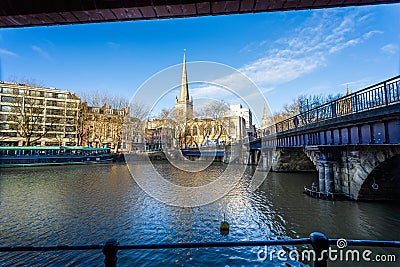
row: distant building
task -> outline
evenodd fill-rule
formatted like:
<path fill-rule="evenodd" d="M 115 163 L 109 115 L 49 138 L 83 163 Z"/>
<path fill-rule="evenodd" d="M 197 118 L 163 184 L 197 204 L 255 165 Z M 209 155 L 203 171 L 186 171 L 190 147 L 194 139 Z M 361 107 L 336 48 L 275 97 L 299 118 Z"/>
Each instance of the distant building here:
<path fill-rule="evenodd" d="M 166 146 L 165 142 L 167 141 L 162 139 L 163 130 L 166 122 L 167 121 L 158 119 L 154 119 L 146 122 L 145 139 L 145 150 L 148 151 L 160 151 Z"/>
<path fill-rule="evenodd" d="M 50 88 L 45 88 L 16 83 L 4 82 L 0 82 L 0 145 L 9 146 L 36 145 L 75 145 L 78 141 L 78 137 L 77 128 L 80 104 L 80 98 L 76 96 L 68 91 Z"/>
<path fill-rule="evenodd" d="M 145 123 L 141 120 L 137 118 L 133 117 L 127 114 L 124 119 L 122 136 L 121 147 L 122 151 L 130 153 L 139 153 L 145 151 Z"/>
<path fill-rule="evenodd" d="M 254 136 L 256 132 L 255 126 L 253 125 L 252 118 L 252 113 L 250 109 L 248 108 L 243 108 L 241 104 L 232 104 L 234 105 L 230 105 L 230 109 L 225 113 L 225 116 L 231 116 L 240 117 L 244 119 L 245 121 L 245 127 L 246 135 L 249 136 Z"/>

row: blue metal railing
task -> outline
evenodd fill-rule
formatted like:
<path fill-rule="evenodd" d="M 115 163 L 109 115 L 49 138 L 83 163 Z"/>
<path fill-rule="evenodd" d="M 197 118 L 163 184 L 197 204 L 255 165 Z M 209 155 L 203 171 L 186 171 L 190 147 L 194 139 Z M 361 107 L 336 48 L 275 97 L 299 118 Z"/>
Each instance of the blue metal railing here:
<path fill-rule="evenodd" d="M 282 132 L 308 125 L 345 116 L 391 105 L 398 103 L 400 103 L 400 75 L 368 87 L 353 93 L 329 102 L 296 115 L 267 127 L 264 131 L 264 135 Z"/>
<path fill-rule="evenodd" d="M 314 265 L 315 267 L 327 266 L 328 259 L 326 251 L 328 250 L 330 245 L 337 245 L 341 239 L 328 239 L 324 234 L 317 232 L 313 232 L 309 238 L 304 238 L 281 240 L 268 240 L 246 241 L 214 242 L 171 243 L 165 244 L 136 244 L 120 245 L 118 241 L 114 239 L 110 239 L 103 245 L 67 245 L 45 246 L 12 246 L 0 247 L 0 252 L 35 251 L 53 251 L 102 250 L 105 257 L 104 263 L 106 267 L 115 267 L 117 264 L 117 254 L 119 250 L 175 249 L 201 248 L 222 247 L 237 247 L 260 246 L 304 245 L 311 245 L 315 252 Z M 361 240 L 354 240 L 346 239 L 347 246 L 380 247 L 387 247 L 400 248 L 400 241 Z"/>

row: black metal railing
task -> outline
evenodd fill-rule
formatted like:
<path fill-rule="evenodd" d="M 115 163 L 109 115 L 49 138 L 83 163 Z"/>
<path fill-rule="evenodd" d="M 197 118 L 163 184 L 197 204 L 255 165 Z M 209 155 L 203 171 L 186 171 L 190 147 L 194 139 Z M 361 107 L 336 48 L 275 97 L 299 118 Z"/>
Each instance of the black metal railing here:
<path fill-rule="evenodd" d="M 315 267 L 327 266 L 328 258 L 328 254 L 326 253 L 331 245 L 337 245 L 339 241 L 344 239 L 328 239 L 323 233 L 315 232 L 310 234 L 310 238 L 304 238 L 281 240 L 269 240 L 247 241 L 213 242 L 174 243 L 162 244 L 142 244 L 120 245 L 118 241 L 114 239 L 110 239 L 103 245 L 68 245 L 46 246 L 12 246 L 0 247 L 0 252 L 7 252 L 38 251 L 42 252 L 49 251 L 53 251 L 102 250 L 105 257 L 104 261 L 105 267 L 113 267 L 117 266 L 117 254 L 119 250 L 137 250 L 160 249 L 178 249 L 201 248 L 224 247 L 239 247 L 258 246 L 311 245 L 315 255 L 313 261 Z M 355 240 L 345 239 L 346 246 L 379 247 L 387 247 L 400 248 L 400 241 L 363 240 Z"/>
<path fill-rule="evenodd" d="M 395 104 L 400 102 L 400 75 L 392 78 L 345 96 L 308 110 L 270 126 L 264 131 L 265 135 L 286 131 L 323 121 L 329 120 L 348 115 L 362 112 Z"/>

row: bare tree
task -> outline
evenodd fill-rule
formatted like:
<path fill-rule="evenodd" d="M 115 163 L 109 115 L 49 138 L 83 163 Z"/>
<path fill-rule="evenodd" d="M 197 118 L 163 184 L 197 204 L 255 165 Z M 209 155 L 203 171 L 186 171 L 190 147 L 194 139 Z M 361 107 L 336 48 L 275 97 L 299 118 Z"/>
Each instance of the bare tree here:
<path fill-rule="evenodd" d="M 27 77 L 23 76 L 24 77 L 18 77 L 14 75 L 9 77 L 8 81 L 17 83 L 22 84 L 24 84 L 30 86 L 39 87 L 43 87 L 45 86 L 44 82 L 43 82 L 31 77 Z"/>
<path fill-rule="evenodd" d="M 329 102 L 337 99 L 341 97 L 341 93 L 336 95 L 329 95 L 324 97 L 323 95 L 301 95 L 297 98 L 292 100 L 292 102 L 284 105 L 281 111 L 274 113 L 273 119 L 275 123 L 285 120 L 294 116 L 300 114 L 299 118 L 303 124 L 311 123 L 316 120 L 317 112 L 314 108 L 315 108 Z M 319 111 L 318 116 L 324 116 L 324 114 Z"/>
<path fill-rule="evenodd" d="M 16 122 L 16 126 L 17 134 L 23 138 L 24 138 L 24 146 L 30 146 L 43 137 L 48 133 L 51 129 L 52 131 L 54 122 L 50 121 L 44 122 L 45 110 L 43 100 L 33 98 L 28 94 L 33 91 L 14 90 L 14 94 L 9 101 L 12 105 L 10 106 L 11 108 L 10 120 Z"/>
<path fill-rule="evenodd" d="M 97 90 L 92 90 L 94 91 L 90 91 L 82 93 L 81 96 L 82 102 L 86 102 L 89 106 L 96 107 L 109 106 L 114 109 L 121 109 L 126 107 L 130 104 L 126 97 L 122 96 L 117 96 L 108 94 L 108 93 Z"/>
<path fill-rule="evenodd" d="M 198 121 L 198 126 L 200 130 L 199 132 L 202 136 L 202 140 L 201 144 L 205 144 L 206 140 L 219 140 L 222 135 L 227 135 L 229 131 L 230 122 L 229 118 L 225 116 L 229 108 L 227 104 L 223 101 L 213 101 L 207 104 L 204 108 L 200 109 L 197 114 L 201 120 Z"/>

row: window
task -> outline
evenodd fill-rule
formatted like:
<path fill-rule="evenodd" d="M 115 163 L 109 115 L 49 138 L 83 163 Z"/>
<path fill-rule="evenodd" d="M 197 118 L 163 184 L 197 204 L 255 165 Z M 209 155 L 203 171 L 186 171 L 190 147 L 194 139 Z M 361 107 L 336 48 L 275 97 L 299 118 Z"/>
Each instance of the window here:
<path fill-rule="evenodd" d="M 5 94 L 13 94 L 13 90 L 11 88 L 3 87 L 2 88 L 1 92 Z"/>
<path fill-rule="evenodd" d="M 55 94 L 55 98 L 62 99 L 66 99 L 66 95 L 62 93 L 57 93 L 59 94 Z"/>
<path fill-rule="evenodd" d="M 46 92 L 45 95 L 46 98 L 54 98 L 54 94 L 49 92 Z"/>
<path fill-rule="evenodd" d="M 3 124 L 0 124 L 0 130 L 8 130 L 10 128 L 9 125 L 10 124 L 5 124 L 7 123 Z"/>
<path fill-rule="evenodd" d="M 73 119 L 67 119 L 66 122 L 66 124 L 70 124 L 71 125 L 75 124 L 75 120 Z"/>
<path fill-rule="evenodd" d="M 12 97 L 10 96 L 2 96 L 1 98 L 1 102 L 12 103 L 13 101 L 12 102 Z"/>
<path fill-rule="evenodd" d="M 75 131 L 75 127 L 71 126 L 67 126 L 66 128 L 66 132 L 74 132 Z"/>
<path fill-rule="evenodd" d="M 67 110 L 66 114 L 68 115 L 66 116 L 76 116 L 77 114 L 77 112 L 73 110 Z"/>
<path fill-rule="evenodd" d="M 54 128 L 52 130 L 60 132 L 63 132 L 64 130 L 64 126 L 57 125 L 52 127 Z"/>
<path fill-rule="evenodd" d="M 4 114 L 3 114 L 1 115 L 0 116 L 0 121 L 7 121 L 8 119 L 8 115 Z"/>
<path fill-rule="evenodd" d="M 63 115 L 64 113 L 64 111 L 62 110 L 52 109 L 48 109 L 47 112 L 48 115 Z"/>
<path fill-rule="evenodd" d="M 11 110 L 11 106 L 3 106 L 5 105 L 1 106 L 1 111 L 8 112 L 12 111 Z"/>
<path fill-rule="evenodd" d="M 47 106 L 56 106 L 56 105 L 55 101 L 49 100 L 47 100 L 46 103 Z"/>
<path fill-rule="evenodd" d="M 43 105 L 43 100 L 41 99 L 35 99 L 34 102 L 35 105 Z"/>

